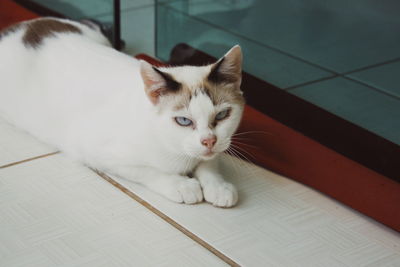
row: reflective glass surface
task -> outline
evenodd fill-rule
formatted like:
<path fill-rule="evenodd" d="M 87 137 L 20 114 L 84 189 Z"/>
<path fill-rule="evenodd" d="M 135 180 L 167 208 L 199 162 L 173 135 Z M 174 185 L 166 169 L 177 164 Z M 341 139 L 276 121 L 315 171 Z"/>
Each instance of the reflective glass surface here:
<path fill-rule="evenodd" d="M 400 36 L 397 32 L 400 27 L 400 2 L 393 0 L 372 1 L 320 0 L 284 0 L 280 1 L 264 0 L 169 0 L 158 0 L 156 4 L 156 55 L 163 60 L 168 60 L 171 49 L 178 43 L 185 43 L 216 57 L 221 57 L 232 45 L 241 44 L 244 54 L 244 70 L 290 93 L 294 94 L 391 141 L 400 145 Z"/>

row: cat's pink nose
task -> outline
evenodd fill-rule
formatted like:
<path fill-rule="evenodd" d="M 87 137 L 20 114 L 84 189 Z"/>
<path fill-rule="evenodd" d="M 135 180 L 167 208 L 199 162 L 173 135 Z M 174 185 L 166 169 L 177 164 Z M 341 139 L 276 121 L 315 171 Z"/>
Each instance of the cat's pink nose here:
<path fill-rule="evenodd" d="M 204 147 L 205 146 L 209 149 L 211 149 L 215 144 L 217 140 L 216 136 L 214 135 L 211 136 L 207 138 L 201 139 L 201 143 Z"/>

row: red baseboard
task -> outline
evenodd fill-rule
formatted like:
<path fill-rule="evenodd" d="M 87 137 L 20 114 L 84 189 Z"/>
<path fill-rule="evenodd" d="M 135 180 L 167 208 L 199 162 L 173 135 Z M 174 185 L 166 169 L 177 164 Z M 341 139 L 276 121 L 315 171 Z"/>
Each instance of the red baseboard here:
<path fill-rule="evenodd" d="M 33 19 L 38 17 L 38 15 L 26 9 L 14 2 L 10 0 L 1 0 L 0 3 L 0 29 L 7 27 L 12 24 L 25 20 Z"/>

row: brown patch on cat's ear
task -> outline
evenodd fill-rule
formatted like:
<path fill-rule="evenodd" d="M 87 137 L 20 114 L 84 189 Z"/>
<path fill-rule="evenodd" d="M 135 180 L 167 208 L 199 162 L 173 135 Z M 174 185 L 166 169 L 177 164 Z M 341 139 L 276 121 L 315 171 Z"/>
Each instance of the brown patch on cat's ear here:
<path fill-rule="evenodd" d="M 141 60 L 140 65 L 140 70 L 141 74 L 144 84 L 144 88 L 146 93 L 150 100 L 153 104 L 157 104 L 159 102 L 159 98 L 163 95 L 170 93 L 174 93 L 178 92 L 181 88 L 181 84 L 175 81 L 171 75 L 158 69 L 145 61 Z"/>
<path fill-rule="evenodd" d="M 211 70 L 208 76 L 208 80 L 214 83 L 218 84 L 223 83 L 234 84 L 239 87 L 241 82 L 242 68 L 242 54 L 240 46 L 236 45 L 227 52 L 224 57 L 220 59 L 212 65 Z"/>
<path fill-rule="evenodd" d="M 26 26 L 27 26 L 26 31 L 22 39 L 23 42 L 26 47 L 38 48 L 41 44 L 44 39 L 55 35 L 55 33 L 75 33 L 82 34 L 81 30 L 77 27 L 69 23 L 67 23 L 54 19 L 45 18 L 47 19 L 37 19 L 27 23 Z"/>

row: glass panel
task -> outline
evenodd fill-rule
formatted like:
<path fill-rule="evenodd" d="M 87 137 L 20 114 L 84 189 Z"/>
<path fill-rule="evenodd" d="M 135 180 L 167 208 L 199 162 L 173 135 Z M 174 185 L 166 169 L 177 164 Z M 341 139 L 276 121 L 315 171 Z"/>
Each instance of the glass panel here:
<path fill-rule="evenodd" d="M 279 87 L 400 145 L 400 124 L 397 120 L 400 116 L 400 77 L 400 35 L 395 34 L 400 27 L 400 2 L 393 0 L 371 1 L 321 0 L 285 0 L 281 1 L 265 0 L 169 0 L 158 0 L 157 5 L 157 22 L 156 55 L 163 60 L 168 60 L 171 49 L 178 43 L 185 43 L 216 57 L 221 57 L 232 45 L 241 44 L 244 54 L 244 70 Z"/>

